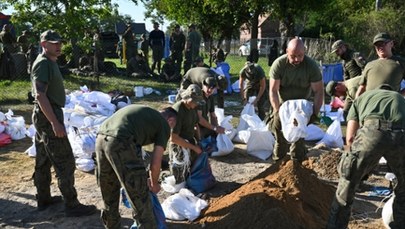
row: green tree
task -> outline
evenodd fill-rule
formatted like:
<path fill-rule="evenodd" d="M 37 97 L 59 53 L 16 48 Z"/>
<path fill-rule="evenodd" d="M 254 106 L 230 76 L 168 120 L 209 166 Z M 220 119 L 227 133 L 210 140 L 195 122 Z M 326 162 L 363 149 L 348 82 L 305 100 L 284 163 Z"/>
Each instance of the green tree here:
<path fill-rule="evenodd" d="M 77 44 L 78 40 L 83 39 L 85 31 L 94 31 L 99 26 L 99 22 L 104 18 L 111 15 L 111 12 L 116 12 L 117 5 L 111 3 L 111 0 L 69 0 L 65 1 L 51 0 L 35 0 L 25 1 L 5 0 L 5 2 L 13 6 L 16 11 L 12 18 L 12 22 L 16 24 L 23 24 L 28 23 L 32 25 L 33 33 L 38 36 L 43 31 L 47 29 L 53 29 L 57 31 L 67 40 L 71 42 L 74 61 L 74 66 L 78 66 L 79 50 Z M 132 1 L 135 3 L 138 1 L 134 0 Z"/>

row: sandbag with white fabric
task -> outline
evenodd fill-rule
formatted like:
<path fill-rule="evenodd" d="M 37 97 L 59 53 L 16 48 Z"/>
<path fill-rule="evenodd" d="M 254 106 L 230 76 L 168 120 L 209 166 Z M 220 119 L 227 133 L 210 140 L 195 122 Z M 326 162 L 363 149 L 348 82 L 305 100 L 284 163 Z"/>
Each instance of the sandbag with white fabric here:
<path fill-rule="evenodd" d="M 245 115 L 243 114 L 254 115 L 255 113 L 255 109 L 253 103 L 256 98 L 256 96 L 251 96 L 250 98 L 249 96 L 248 102 L 244 107 L 242 111 L 240 116 Z M 241 119 L 240 118 L 239 123 L 237 129 L 239 131 L 247 129 L 249 126 L 245 120 Z"/>
<path fill-rule="evenodd" d="M 341 127 L 341 116 L 343 116 L 343 110 L 339 108 L 338 112 L 338 116 L 328 128 L 324 136 L 317 144 L 321 144 L 322 143 L 326 145 L 327 147 L 332 148 L 338 148 L 342 149 L 344 145 L 342 132 Z"/>
<path fill-rule="evenodd" d="M 211 156 L 224 156 L 230 154 L 234 149 L 234 145 L 230 138 L 225 134 L 218 134 L 216 138 L 217 145 L 218 151 L 215 151 L 211 153 Z"/>
<path fill-rule="evenodd" d="M 323 138 L 325 134 L 325 130 L 324 132 L 319 126 L 313 124 L 309 124 L 307 127 L 307 136 L 305 138 L 306 141 L 312 141 L 319 140 Z"/>
<path fill-rule="evenodd" d="M 206 201 L 195 196 L 190 190 L 183 188 L 177 193 L 169 197 L 161 204 L 164 214 L 167 219 L 178 220 L 183 220 L 187 219 L 190 221 L 192 221 L 199 217 L 201 211 L 209 205 Z"/>
<path fill-rule="evenodd" d="M 297 141 L 301 138 L 305 138 L 307 134 L 307 125 L 313 112 L 313 104 L 307 100 L 303 99 L 298 99 L 296 100 L 288 100 L 283 103 L 280 107 L 279 111 L 279 115 L 281 123 L 283 135 L 288 142 L 293 143 Z"/>
<path fill-rule="evenodd" d="M 233 139 L 235 136 L 237 132 L 235 128 L 233 126 L 231 122 L 231 121 L 233 117 L 232 115 L 225 116 L 224 113 L 224 109 L 222 108 L 215 108 L 215 114 L 217 117 L 218 124 L 225 129 L 225 134 L 231 139 Z"/>
<path fill-rule="evenodd" d="M 242 115 L 242 119 L 244 119 L 248 123 L 249 127 L 246 131 L 241 131 L 242 137 L 247 143 L 247 153 L 260 159 L 265 160 L 271 156 L 273 149 L 275 141 L 274 137 L 267 127 L 265 123 L 256 115 L 251 116 L 249 115 Z"/>

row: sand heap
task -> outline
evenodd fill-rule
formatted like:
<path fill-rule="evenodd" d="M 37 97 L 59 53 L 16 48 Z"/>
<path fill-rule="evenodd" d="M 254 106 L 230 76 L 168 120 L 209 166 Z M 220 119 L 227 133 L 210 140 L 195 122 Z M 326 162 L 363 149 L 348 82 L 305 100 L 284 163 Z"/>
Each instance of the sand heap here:
<path fill-rule="evenodd" d="M 242 186 L 233 192 L 225 196 L 212 201 L 212 202 L 199 221 L 200 224 L 205 224 L 205 228 L 270 228 L 274 229 L 281 228 L 287 229 L 292 228 L 324 228 L 328 215 L 329 209 L 334 193 L 334 188 L 318 179 L 315 173 L 310 169 L 306 168 L 300 164 L 288 161 L 271 167 L 263 173 L 256 179 Z"/>
<path fill-rule="evenodd" d="M 339 175 L 337 169 L 342 153 L 341 151 L 336 150 L 332 150 L 332 151 L 320 155 L 320 157 L 315 160 L 312 165 L 313 166 L 306 166 L 311 168 L 317 173 L 319 177 L 321 177 L 325 179 L 333 180 L 337 181 L 339 179 Z"/>

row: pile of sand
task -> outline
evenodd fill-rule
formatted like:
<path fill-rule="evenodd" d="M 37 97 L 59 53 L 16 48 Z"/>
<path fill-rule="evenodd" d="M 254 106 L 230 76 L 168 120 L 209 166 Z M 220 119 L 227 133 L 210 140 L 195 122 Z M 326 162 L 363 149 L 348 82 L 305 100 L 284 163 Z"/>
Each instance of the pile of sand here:
<path fill-rule="evenodd" d="M 242 186 L 233 192 L 225 196 L 212 201 L 209 207 L 203 215 L 204 217 L 199 220 L 198 224 L 204 224 L 206 228 L 323 228 L 326 224 L 330 206 L 334 193 L 335 189 L 331 186 L 318 179 L 316 174 L 311 170 L 298 163 L 291 161 L 286 161 L 271 167 L 260 175 L 254 180 Z"/>

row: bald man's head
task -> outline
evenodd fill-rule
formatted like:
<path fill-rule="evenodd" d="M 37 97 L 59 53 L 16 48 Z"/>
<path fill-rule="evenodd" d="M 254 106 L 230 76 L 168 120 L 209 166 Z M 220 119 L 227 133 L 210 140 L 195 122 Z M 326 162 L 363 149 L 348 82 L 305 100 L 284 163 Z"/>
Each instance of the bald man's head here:
<path fill-rule="evenodd" d="M 303 61 L 305 54 L 305 48 L 304 44 L 302 40 L 298 38 L 295 38 L 289 41 L 287 48 L 287 54 L 289 63 L 293 65 L 297 65 L 301 63 Z"/>

